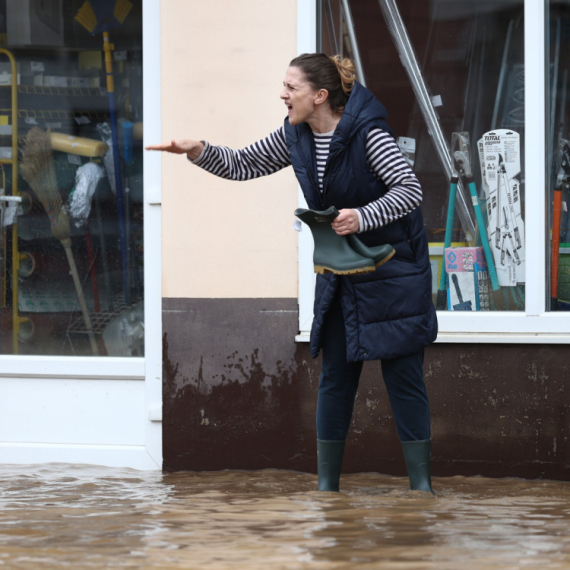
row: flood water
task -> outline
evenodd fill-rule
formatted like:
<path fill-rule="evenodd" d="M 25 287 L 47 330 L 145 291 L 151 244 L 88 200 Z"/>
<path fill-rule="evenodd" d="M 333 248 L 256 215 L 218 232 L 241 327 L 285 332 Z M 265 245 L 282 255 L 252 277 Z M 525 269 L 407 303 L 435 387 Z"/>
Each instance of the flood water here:
<path fill-rule="evenodd" d="M 433 480 L 437 498 L 407 490 L 407 480 L 375 474 L 344 475 L 341 481 L 343 493 L 317 493 L 315 475 L 286 471 L 187 473 L 165 474 L 99 467 L 52 464 L 39 466 L 0 466 L 0 567 L 20 569 L 65 568 L 73 569 L 118 568 L 286 570 L 301 569 L 463 570 L 486 569 L 570 569 L 570 483 L 546 481 L 452 477 Z"/>

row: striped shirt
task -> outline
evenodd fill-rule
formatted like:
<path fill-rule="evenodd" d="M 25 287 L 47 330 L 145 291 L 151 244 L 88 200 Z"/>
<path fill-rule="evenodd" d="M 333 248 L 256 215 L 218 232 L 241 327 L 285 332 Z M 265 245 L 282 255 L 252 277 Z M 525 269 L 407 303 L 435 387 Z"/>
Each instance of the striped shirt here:
<path fill-rule="evenodd" d="M 374 176 L 388 187 L 388 193 L 367 205 L 355 209 L 359 218 L 359 233 L 383 226 L 406 215 L 420 205 L 422 198 L 422 192 L 420 184 L 391 136 L 381 129 L 374 128 L 369 131 L 366 146 L 366 154 L 369 167 Z M 271 174 L 291 165 L 291 160 L 287 148 L 284 127 L 282 126 L 266 137 L 241 150 L 230 149 L 226 147 L 211 145 L 204 140 L 205 145 L 199 157 L 192 162 L 209 172 L 225 179 L 244 181 Z M 322 181 L 333 133 L 314 133 L 317 159 L 317 169 L 319 187 L 322 193 Z"/>

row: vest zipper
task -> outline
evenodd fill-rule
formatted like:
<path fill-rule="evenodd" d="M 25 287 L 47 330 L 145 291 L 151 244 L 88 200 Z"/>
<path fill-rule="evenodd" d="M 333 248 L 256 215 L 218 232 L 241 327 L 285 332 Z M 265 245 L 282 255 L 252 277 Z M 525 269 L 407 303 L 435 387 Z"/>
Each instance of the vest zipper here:
<path fill-rule="evenodd" d="M 325 170 L 323 174 L 323 188 L 322 197 L 323 209 L 325 206 L 325 198 L 328 185 L 328 173 L 332 168 L 332 167 L 344 149 L 340 149 L 333 155 L 329 155 L 329 159 L 325 166 Z"/>
<path fill-rule="evenodd" d="M 307 162 L 305 154 L 302 150 L 300 143 L 299 146 L 299 150 L 300 150 L 299 154 L 305 166 L 308 176 L 316 194 L 321 205 L 321 209 L 325 210 L 324 200 L 323 202 L 324 195 L 320 191 L 318 184 L 319 183 L 315 181 L 313 169 L 313 165 Z"/>

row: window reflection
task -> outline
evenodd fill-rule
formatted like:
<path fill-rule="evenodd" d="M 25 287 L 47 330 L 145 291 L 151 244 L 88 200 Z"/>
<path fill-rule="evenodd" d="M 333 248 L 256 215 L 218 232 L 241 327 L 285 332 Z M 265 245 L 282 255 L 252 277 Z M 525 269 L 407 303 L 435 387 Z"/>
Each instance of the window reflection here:
<path fill-rule="evenodd" d="M 2 216 L 0 258 L 0 354 L 143 356 L 144 338 L 143 295 L 142 74 L 142 6 L 123 0 L 107 2 L 56 0 L 45 2 L 24 2 L 9 0 L 0 3 L 0 211 Z"/>
<path fill-rule="evenodd" d="M 330 54 L 340 52 L 349 57 L 360 56 L 362 67 L 361 79 L 388 109 L 390 124 L 404 153 L 413 157 L 414 169 L 424 191 L 423 213 L 429 238 L 433 273 L 434 302 L 440 310 L 524 310 L 525 254 L 524 210 L 524 9 L 522 1 L 473 2 L 465 0 L 437 0 L 422 2 L 352 0 L 348 1 L 320 0 L 320 49 Z"/>

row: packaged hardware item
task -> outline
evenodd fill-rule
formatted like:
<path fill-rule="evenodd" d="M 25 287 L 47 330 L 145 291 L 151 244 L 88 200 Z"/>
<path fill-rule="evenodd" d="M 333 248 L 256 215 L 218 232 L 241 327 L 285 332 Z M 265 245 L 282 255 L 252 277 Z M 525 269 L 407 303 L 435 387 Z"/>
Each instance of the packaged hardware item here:
<path fill-rule="evenodd" d="M 445 249 L 445 268 L 449 278 L 448 299 L 448 310 L 457 311 L 457 310 L 470 311 L 485 310 L 489 308 L 488 291 L 488 277 L 484 251 L 482 247 L 451 247 Z"/>
<path fill-rule="evenodd" d="M 522 216 L 520 182 L 517 177 L 520 173 L 520 135 L 512 130 L 498 129 L 484 134 L 478 142 L 479 157 L 486 202 L 487 222 L 487 233 L 495 264 L 499 285 L 513 287 L 525 281 L 525 265 L 524 224 Z"/>

